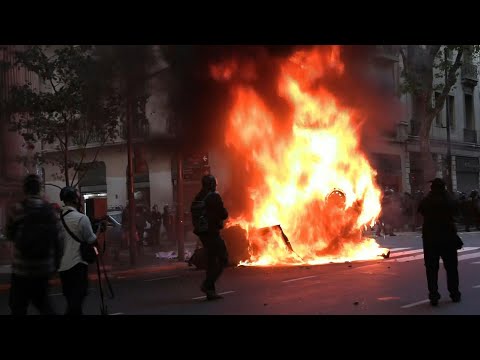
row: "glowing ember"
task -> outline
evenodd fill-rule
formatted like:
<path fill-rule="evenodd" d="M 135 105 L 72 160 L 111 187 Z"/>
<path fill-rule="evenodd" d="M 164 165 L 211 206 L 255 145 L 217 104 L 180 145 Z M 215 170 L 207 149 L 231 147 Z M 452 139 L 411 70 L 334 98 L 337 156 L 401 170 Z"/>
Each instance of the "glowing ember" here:
<path fill-rule="evenodd" d="M 254 204 L 253 213 L 229 221 L 228 226 L 239 225 L 247 231 L 250 258 L 240 265 L 315 264 L 371 259 L 385 253 L 373 239 L 362 237 L 362 229 L 373 222 L 380 212 L 380 191 L 374 183 L 375 172 L 358 146 L 357 135 L 358 119 L 352 110 L 339 108 L 335 95 L 320 86 L 322 77 L 327 73 L 341 77 L 344 69 L 337 46 L 298 52 L 282 65 L 278 85 L 278 94 L 289 102 L 293 109 L 291 123 L 288 134 L 278 132 L 274 116 L 262 98 L 245 82 L 232 82 L 231 86 L 234 102 L 230 115 L 226 135 L 226 143 L 231 149 L 245 156 L 246 170 L 250 175 L 249 193 Z M 251 63 L 245 70 L 250 76 L 242 76 L 242 65 L 232 62 L 212 65 L 211 74 L 217 81 L 228 81 L 238 78 L 254 78 Z M 280 231 L 270 231 L 267 239 L 255 229 L 271 227 L 280 224 L 295 251 L 288 248 Z"/>

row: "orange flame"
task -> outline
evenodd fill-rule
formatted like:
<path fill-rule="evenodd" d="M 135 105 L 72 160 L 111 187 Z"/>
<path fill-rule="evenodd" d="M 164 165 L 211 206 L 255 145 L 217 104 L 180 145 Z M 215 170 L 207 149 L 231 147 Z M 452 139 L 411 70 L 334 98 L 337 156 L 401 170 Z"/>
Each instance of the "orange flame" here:
<path fill-rule="evenodd" d="M 361 237 L 363 227 L 373 222 L 380 212 L 380 191 L 374 183 L 375 172 L 359 148 L 354 120 L 357 115 L 352 110 L 340 108 L 334 95 L 317 84 L 327 74 L 341 77 L 345 67 L 340 60 L 340 49 L 336 46 L 308 51 L 299 51 L 282 64 L 278 84 L 278 95 L 287 100 L 293 109 L 289 137 L 280 137 L 276 131 L 274 114 L 253 88 L 244 84 L 231 84 L 234 101 L 229 118 L 225 140 L 229 148 L 246 155 L 247 170 L 252 180 L 249 186 L 249 193 L 254 205 L 253 213 L 229 221 L 228 226 L 239 225 L 247 231 L 250 257 L 242 265 L 310 264 L 369 259 L 379 256 L 382 252 L 375 240 Z M 241 73 L 242 67 L 232 61 L 210 67 L 212 76 L 219 81 L 229 81 L 234 73 Z M 280 225 L 290 241 L 293 251 L 289 250 L 279 231 L 272 231 L 266 238 L 251 230 Z M 340 189 L 345 201 L 335 202 L 328 197 L 334 189 Z M 248 73 L 254 72 L 250 65 Z"/>

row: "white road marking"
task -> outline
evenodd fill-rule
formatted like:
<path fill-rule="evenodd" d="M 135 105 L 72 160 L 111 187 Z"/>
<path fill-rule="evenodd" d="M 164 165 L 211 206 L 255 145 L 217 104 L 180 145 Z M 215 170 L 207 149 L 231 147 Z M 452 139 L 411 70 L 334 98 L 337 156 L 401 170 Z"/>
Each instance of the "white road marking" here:
<path fill-rule="evenodd" d="M 218 295 L 223 295 L 231 293 L 233 293 L 236 291 L 228 291 L 224 292 L 218 293 Z M 192 298 L 192 300 L 206 299 L 204 298 L 206 298 L 205 294 L 204 296 L 196 297 Z"/>
<path fill-rule="evenodd" d="M 377 298 L 377 300 L 382 301 L 397 300 L 401 299 L 400 298 L 400 297 L 393 296 L 389 296 L 387 297 L 383 297 Z"/>
<path fill-rule="evenodd" d="M 476 261 L 478 262 L 473 262 L 470 264 L 480 264 L 480 261 Z"/>
<path fill-rule="evenodd" d="M 406 257 L 391 259 L 392 260 L 387 260 L 387 262 L 393 262 L 391 261 L 400 262 L 404 262 L 408 261 L 417 260 L 423 259 L 424 255 L 422 254 L 424 253 L 416 255 Z M 480 249 L 479 247 L 466 247 L 458 251 L 458 253 L 463 252 Z M 463 260 L 462 256 L 459 256 L 459 260 Z M 422 252 L 424 251 L 422 250 L 421 250 Z"/>
<path fill-rule="evenodd" d="M 297 281 L 305 279 L 317 277 L 317 275 L 311 275 L 313 276 L 309 276 L 298 278 L 287 280 L 281 281 L 285 283 Z"/>
<path fill-rule="evenodd" d="M 403 250 L 407 250 L 412 248 L 410 247 L 399 247 L 401 248 L 396 248 L 388 249 L 392 252 Z"/>
<path fill-rule="evenodd" d="M 458 259 L 459 261 L 468 259 L 480 257 L 480 253 L 478 252 L 475 253 L 467 254 L 459 256 L 458 255 Z"/>
<path fill-rule="evenodd" d="M 474 288 L 480 288 L 480 285 L 476 285 L 474 286 L 472 287 Z"/>
<path fill-rule="evenodd" d="M 173 276 L 170 276 L 158 278 L 144 280 L 145 282 L 154 281 L 168 279 L 180 277 L 177 275 Z"/>
<path fill-rule="evenodd" d="M 390 257 L 390 258 L 394 257 L 393 258 L 402 256 L 407 255 L 423 252 L 423 249 L 416 249 L 412 250 L 404 251 L 400 252 L 391 254 Z"/>
<path fill-rule="evenodd" d="M 400 307 L 403 308 L 408 308 L 412 307 L 426 303 L 427 303 L 431 300 L 427 299 L 425 300 L 424 300 L 413 303 L 402 306 Z"/>
<path fill-rule="evenodd" d="M 110 315 L 124 315 L 124 313 L 120 312 L 116 313 L 108 314 Z"/>

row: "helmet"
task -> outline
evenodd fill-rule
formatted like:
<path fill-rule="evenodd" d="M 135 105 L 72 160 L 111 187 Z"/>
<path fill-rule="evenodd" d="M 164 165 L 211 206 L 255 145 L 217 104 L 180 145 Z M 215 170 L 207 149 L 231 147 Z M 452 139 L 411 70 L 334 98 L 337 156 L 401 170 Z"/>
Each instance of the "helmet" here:
<path fill-rule="evenodd" d="M 202 177 L 202 187 L 207 190 L 212 191 L 216 191 L 217 183 L 217 182 L 216 178 L 212 175 L 206 175 Z"/>
<path fill-rule="evenodd" d="M 79 203 L 80 198 L 78 193 L 76 189 L 72 187 L 68 186 L 63 188 L 62 188 L 60 192 L 60 199 L 61 201 L 66 202 Z"/>

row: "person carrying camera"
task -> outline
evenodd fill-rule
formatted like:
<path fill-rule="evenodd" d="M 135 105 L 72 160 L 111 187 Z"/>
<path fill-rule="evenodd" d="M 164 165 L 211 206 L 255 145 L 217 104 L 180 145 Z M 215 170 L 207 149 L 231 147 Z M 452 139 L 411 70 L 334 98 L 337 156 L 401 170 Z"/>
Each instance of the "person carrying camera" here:
<path fill-rule="evenodd" d="M 74 187 L 64 187 L 60 193 L 60 199 L 66 204 L 62 209 L 61 216 L 64 222 L 64 254 L 61 260 L 59 271 L 62 284 L 62 290 L 67 302 L 67 307 L 65 315 L 83 315 L 82 306 L 88 291 L 88 264 L 82 257 L 80 249 L 81 243 L 70 234 L 72 234 L 81 241 L 92 244 L 96 242 L 97 238 L 93 231 L 91 223 L 88 217 L 80 211 L 81 207 L 81 196 Z"/>

